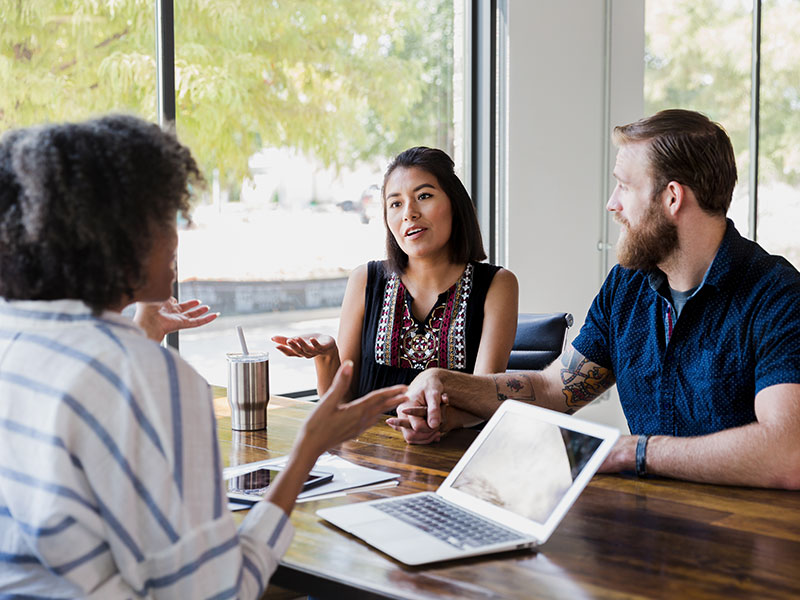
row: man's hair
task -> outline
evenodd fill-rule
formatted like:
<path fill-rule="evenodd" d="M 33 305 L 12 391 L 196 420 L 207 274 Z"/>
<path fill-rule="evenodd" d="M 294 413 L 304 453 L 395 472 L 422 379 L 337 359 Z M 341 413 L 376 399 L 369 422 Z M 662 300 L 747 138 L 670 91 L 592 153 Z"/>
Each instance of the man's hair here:
<path fill-rule="evenodd" d="M 734 187 L 737 180 L 735 157 L 730 139 L 723 128 L 701 113 L 677 109 L 669 109 L 627 125 L 617 126 L 613 133 L 613 141 L 617 146 L 635 142 L 647 141 L 651 175 L 654 181 L 654 193 L 661 192 L 670 181 L 675 181 L 692 189 L 702 210 L 712 214 L 726 214 L 731 202 Z"/>
<path fill-rule="evenodd" d="M 408 255 L 401 249 L 388 227 L 387 220 L 386 193 L 386 183 L 396 168 L 418 168 L 434 176 L 443 192 L 447 195 L 451 202 L 452 222 L 451 236 L 449 242 L 450 259 L 454 264 L 483 261 L 486 257 L 475 207 L 463 184 L 455 173 L 453 160 L 442 150 L 420 146 L 408 149 L 397 155 L 387 169 L 384 177 L 382 191 L 384 224 L 387 224 L 386 235 L 387 267 L 390 272 L 402 273 L 408 265 Z"/>
<path fill-rule="evenodd" d="M 201 182 L 200 172 L 188 149 L 177 141 L 175 136 L 156 125 L 131 116 L 113 115 L 78 123 L 55 124 L 10 131 L 0 138 L 0 295 L 8 299 L 50 300 L 79 298 L 97 313 L 132 297 L 135 289 L 145 281 L 144 263 L 150 251 L 154 233 L 179 212 L 188 213 L 189 182 Z"/>

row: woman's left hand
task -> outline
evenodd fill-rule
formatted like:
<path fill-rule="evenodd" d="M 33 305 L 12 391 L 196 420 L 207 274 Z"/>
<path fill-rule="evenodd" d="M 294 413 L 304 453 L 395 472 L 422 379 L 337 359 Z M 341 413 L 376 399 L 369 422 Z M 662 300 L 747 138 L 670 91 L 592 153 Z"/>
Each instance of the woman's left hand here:
<path fill-rule="evenodd" d="M 163 302 L 141 303 L 136 303 L 136 311 L 133 321 L 145 331 L 148 337 L 160 343 L 166 334 L 183 329 L 199 327 L 216 319 L 220 313 L 211 313 L 209 307 L 194 299 L 179 303 L 176 298 L 172 297 Z"/>

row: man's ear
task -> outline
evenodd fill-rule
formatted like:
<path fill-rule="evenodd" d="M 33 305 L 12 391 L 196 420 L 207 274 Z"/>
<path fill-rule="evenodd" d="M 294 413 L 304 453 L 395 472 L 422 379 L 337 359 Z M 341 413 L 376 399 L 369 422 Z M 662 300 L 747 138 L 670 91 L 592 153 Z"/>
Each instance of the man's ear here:
<path fill-rule="evenodd" d="M 667 185 L 662 193 L 662 202 L 665 208 L 673 217 L 676 216 L 686 200 L 686 196 L 687 188 L 676 181 L 670 181 Z"/>

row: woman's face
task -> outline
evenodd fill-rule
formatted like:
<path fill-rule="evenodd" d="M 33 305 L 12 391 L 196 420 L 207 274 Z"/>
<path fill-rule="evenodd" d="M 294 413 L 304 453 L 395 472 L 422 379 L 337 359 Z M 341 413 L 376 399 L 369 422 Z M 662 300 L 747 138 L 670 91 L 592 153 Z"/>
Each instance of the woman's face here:
<path fill-rule="evenodd" d="M 178 240 L 175 217 L 170 223 L 153 225 L 152 243 L 150 251 L 144 262 L 144 282 L 134 293 L 134 301 L 150 302 L 167 300 L 172 294 L 172 286 L 176 277 L 176 252 Z"/>
<path fill-rule="evenodd" d="M 452 228 L 452 212 L 451 201 L 440 187 L 436 177 L 422 169 L 397 167 L 386 181 L 384 193 L 387 226 L 401 249 L 411 258 L 436 257 L 441 254 L 445 260 L 449 260 L 449 244 Z"/>

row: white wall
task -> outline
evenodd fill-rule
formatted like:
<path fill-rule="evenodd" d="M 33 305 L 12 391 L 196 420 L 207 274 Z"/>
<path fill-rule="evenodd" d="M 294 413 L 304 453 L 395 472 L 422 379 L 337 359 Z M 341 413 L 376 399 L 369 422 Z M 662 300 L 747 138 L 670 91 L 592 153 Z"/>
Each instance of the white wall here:
<path fill-rule="evenodd" d="M 508 0 L 509 34 L 508 97 L 508 194 L 506 242 L 508 250 L 508 266 L 520 279 L 520 312 L 568 311 L 576 318 L 570 338 L 575 336 L 605 275 L 605 265 L 597 244 L 602 241 L 609 178 L 615 155 L 609 144 L 611 126 L 641 118 L 643 102 L 644 10 L 642 0 L 566 0 L 558 2 Z M 598 420 L 619 423 L 620 414 L 618 402 L 606 401 L 588 408 L 585 416 L 597 416 Z"/>

